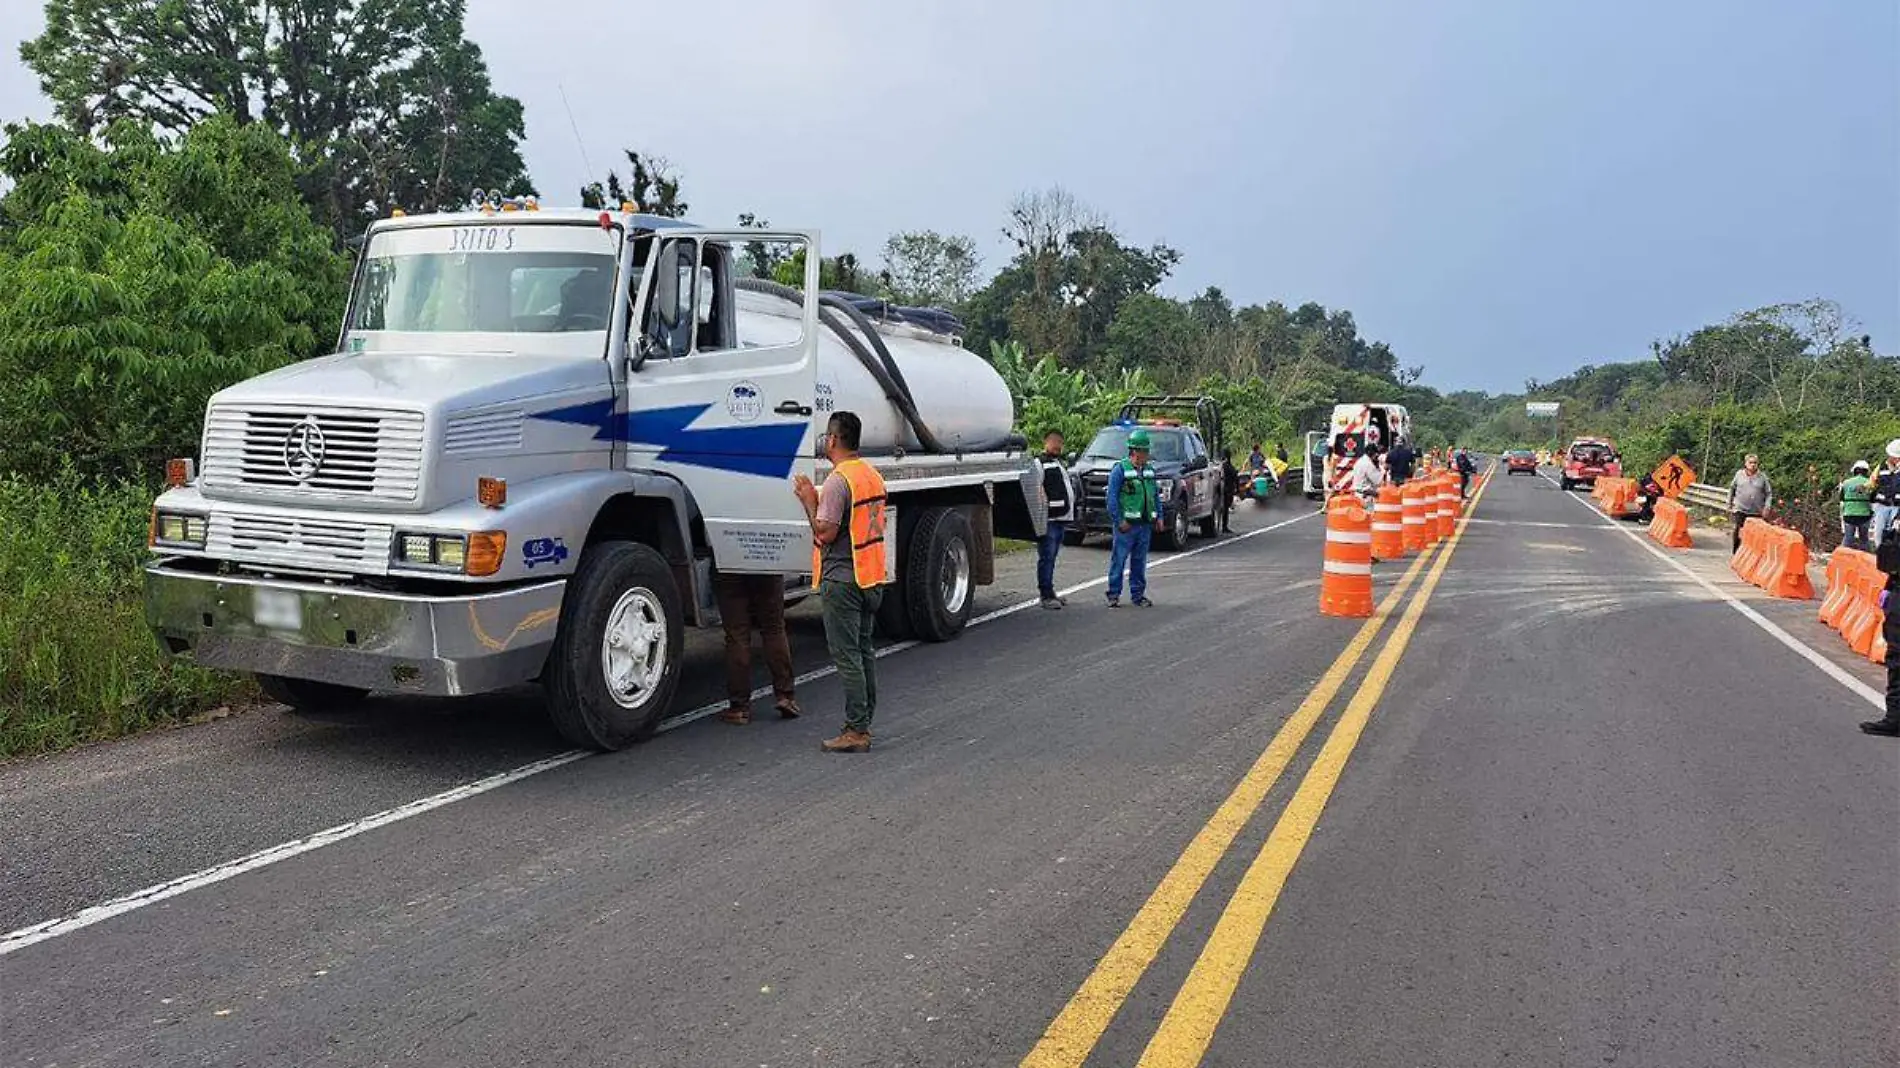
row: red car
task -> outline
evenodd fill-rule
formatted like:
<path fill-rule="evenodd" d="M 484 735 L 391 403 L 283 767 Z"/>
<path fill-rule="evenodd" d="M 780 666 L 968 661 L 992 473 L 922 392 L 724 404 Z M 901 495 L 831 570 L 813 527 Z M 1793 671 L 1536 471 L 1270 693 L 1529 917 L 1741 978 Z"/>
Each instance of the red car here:
<path fill-rule="evenodd" d="M 1578 486 L 1593 486 L 1597 477 L 1617 477 L 1621 475 L 1620 458 L 1612 441 L 1604 438 L 1578 438 L 1565 450 L 1561 486 L 1567 491 Z"/>
<path fill-rule="evenodd" d="M 1526 449 L 1518 449 L 1505 452 L 1506 474 L 1526 473 L 1536 476 L 1538 465 L 1535 453 Z"/>

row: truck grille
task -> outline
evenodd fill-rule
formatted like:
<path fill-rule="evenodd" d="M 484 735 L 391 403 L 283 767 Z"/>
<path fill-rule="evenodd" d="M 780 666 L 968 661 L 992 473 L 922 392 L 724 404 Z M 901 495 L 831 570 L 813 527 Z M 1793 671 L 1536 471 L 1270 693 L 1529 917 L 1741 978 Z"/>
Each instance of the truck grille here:
<path fill-rule="evenodd" d="M 206 419 L 202 479 L 207 488 L 298 489 L 339 496 L 407 501 L 417 496 L 424 442 L 424 420 L 420 412 L 359 408 L 275 404 L 246 407 L 213 406 Z"/>
<path fill-rule="evenodd" d="M 393 535 L 393 527 L 327 519 L 213 512 L 209 522 L 206 552 L 211 557 L 245 563 L 358 574 L 387 574 Z"/>

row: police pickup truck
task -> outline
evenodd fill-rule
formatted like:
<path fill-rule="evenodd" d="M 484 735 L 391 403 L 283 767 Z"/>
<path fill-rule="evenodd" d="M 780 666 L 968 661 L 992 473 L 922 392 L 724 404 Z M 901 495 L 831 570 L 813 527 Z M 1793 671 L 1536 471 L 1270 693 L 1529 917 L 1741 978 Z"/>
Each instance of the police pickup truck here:
<path fill-rule="evenodd" d="M 1072 472 L 1081 489 L 1080 511 L 1067 536 L 1076 545 L 1092 534 L 1108 534 L 1114 529 L 1105 502 L 1109 473 L 1116 463 L 1127 457 L 1127 439 L 1138 427 L 1147 431 L 1152 443 L 1150 458 L 1158 476 L 1161 519 L 1157 532 L 1164 549 L 1184 549 L 1194 528 L 1204 537 L 1215 537 L 1223 485 L 1220 461 L 1223 440 L 1219 409 L 1212 397 L 1136 396 L 1125 404 L 1114 423 L 1099 430 L 1077 461 Z"/>

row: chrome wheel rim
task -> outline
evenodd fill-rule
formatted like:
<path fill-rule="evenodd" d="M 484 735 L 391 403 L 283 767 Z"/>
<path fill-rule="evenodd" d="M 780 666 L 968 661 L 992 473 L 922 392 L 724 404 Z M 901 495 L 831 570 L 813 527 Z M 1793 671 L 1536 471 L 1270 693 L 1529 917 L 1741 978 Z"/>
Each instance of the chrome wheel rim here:
<path fill-rule="evenodd" d="M 969 596 L 971 583 L 969 550 L 965 542 L 960 539 L 953 539 L 945 546 L 939 584 L 941 601 L 947 613 L 952 616 L 960 615 Z"/>
<path fill-rule="evenodd" d="M 602 642 L 602 671 L 608 692 L 617 704 L 630 709 L 638 708 L 654 696 L 667 667 L 666 621 L 663 608 L 657 596 L 647 588 L 633 588 L 622 593 L 610 611 Z"/>

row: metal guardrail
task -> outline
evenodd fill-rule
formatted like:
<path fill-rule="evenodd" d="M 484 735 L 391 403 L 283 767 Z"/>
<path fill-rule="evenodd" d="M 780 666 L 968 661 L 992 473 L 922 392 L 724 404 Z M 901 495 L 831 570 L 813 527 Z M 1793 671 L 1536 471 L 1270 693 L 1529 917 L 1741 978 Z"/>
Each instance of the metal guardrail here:
<path fill-rule="evenodd" d="M 1728 511 L 1729 492 L 1726 488 L 1697 482 L 1692 484 L 1683 493 L 1680 499 L 1689 504 L 1722 512 Z"/>

